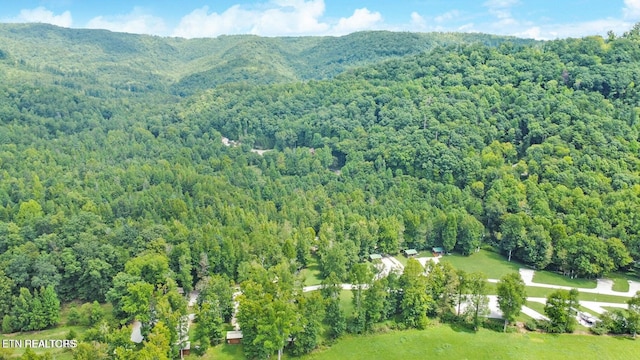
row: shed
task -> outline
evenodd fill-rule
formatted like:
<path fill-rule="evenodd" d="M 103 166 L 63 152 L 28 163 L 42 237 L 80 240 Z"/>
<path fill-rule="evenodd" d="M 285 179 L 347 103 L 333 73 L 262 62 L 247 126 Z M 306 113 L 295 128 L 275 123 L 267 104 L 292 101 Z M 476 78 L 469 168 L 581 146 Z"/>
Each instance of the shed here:
<path fill-rule="evenodd" d="M 226 335 L 226 340 L 228 344 L 240 344 L 242 341 L 243 336 L 242 331 L 228 331 Z"/>
<path fill-rule="evenodd" d="M 419 253 L 414 249 L 407 249 L 403 251 L 405 256 L 408 257 L 412 257 L 417 255 Z"/>
<path fill-rule="evenodd" d="M 382 258 L 383 257 L 379 254 L 370 254 L 369 257 L 369 259 L 373 261 L 374 260 L 381 260 Z"/>
<path fill-rule="evenodd" d="M 190 355 L 190 343 L 188 340 L 184 345 L 181 350 L 181 354 L 182 356 L 186 356 Z"/>
<path fill-rule="evenodd" d="M 440 247 L 433 247 L 432 250 L 432 252 L 435 257 L 444 255 L 445 253 L 445 252 L 444 248 Z"/>

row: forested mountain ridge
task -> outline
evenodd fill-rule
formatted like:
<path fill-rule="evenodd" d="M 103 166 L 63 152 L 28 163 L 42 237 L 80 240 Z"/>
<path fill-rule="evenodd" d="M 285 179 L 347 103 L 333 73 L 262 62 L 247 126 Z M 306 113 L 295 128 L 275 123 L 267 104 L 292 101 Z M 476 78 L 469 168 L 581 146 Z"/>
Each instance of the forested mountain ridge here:
<path fill-rule="evenodd" d="M 618 38 L 591 37 L 544 42 L 508 41 L 480 35 L 481 43 L 454 41 L 471 35 L 444 35 L 441 47 L 393 50 L 397 39 L 422 39 L 419 34 L 360 33 L 340 38 L 262 38 L 247 36 L 186 40 L 64 29 L 41 25 L 1 25 L 0 30 L 0 313 L 4 332 L 42 328 L 56 322 L 30 318 L 29 298 L 50 299 L 54 293 L 63 301 L 110 301 L 119 327 L 137 317 L 149 331 L 159 319 L 170 324 L 181 305 L 174 288 L 200 289 L 209 303 L 230 291 L 230 281 L 241 285 L 254 309 L 270 309 L 259 299 L 291 300 L 282 306 L 314 306 L 302 299 L 292 300 L 300 285 L 297 271 L 309 265 L 314 248 L 322 277 L 335 284 L 365 273 L 360 262 L 373 252 L 396 254 L 402 248 L 428 249 L 437 245 L 466 255 L 486 244 L 537 269 L 545 268 L 580 277 L 596 277 L 618 269 L 633 270 L 640 258 L 640 192 L 639 127 L 640 35 L 638 26 Z M 361 323 L 356 313 L 352 332 L 361 332 L 373 323 L 400 314 L 410 327 L 418 323 L 400 308 L 401 297 L 396 304 Z M 359 43 L 370 46 L 380 40 L 379 60 L 389 55 L 405 55 L 375 63 L 365 51 L 342 51 Z M 245 348 L 252 357 L 266 357 L 278 349 L 258 346 Z M 306 55 L 301 57 L 270 51 L 277 42 Z M 229 303 L 210 316 L 230 320 Z M 208 57 L 213 43 L 227 44 L 217 57 Z M 239 146 L 223 146 L 222 136 L 241 142 Z M 274 70 L 253 78 L 268 62 Z M 272 150 L 261 155 L 251 151 L 253 147 Z M 175 322 L 167 330 L 175 338 Z"/>
<path fill-rule="evenodd" d="M 507 41 L 527 43 L 532 41 L 520 39 L 481 34 L 432 33 L 426 34 L 379 32 L 364 32 L 338 37 L 265 38 L 249 35 L 220 36 L 216 38 L 196 39 L 167 38 L 119 33 L 102 30 L 68 29 L 44 24 L 0 24 L 0 39 L 4 56 L 30 66 L 30 70 L 50 75 L 59 75 L 76 85 L 91 79 L 115 88 L 136 91 L 165 90 L 170 87 L 172 93 L 186 95 L 227 82 L 240 82 L 260 84 L 330 78 L 351 67 L 378 62 L 385 59 L 423 52 L 439 45 L 480 42 L 492 46 Z"/>

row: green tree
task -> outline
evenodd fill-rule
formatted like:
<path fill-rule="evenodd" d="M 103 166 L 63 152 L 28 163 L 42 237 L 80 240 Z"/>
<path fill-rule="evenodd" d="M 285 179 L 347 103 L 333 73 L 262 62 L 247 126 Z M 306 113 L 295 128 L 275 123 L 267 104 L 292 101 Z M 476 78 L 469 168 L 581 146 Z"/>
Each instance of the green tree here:
<path fill-rule="evenodd" d="M 127 292 L 122 299 L 122 310 L 132 319 L 137 319 L 145 326 L 151 325 L 153 308 L 152 308 L 154 299 L 153 295 L 154 291 L 154 286 L 145 282 L 136 282 L 127 286 Z"/>
<path fill-rule="evenodd" d="M 338 338 L 343 334 L 346 329 L 346 317 L 340 305 L 341 284 L 339 279 L 335 273 L 331 273 L 328 277 L 324 279 L 322 283 L 321 294 L 324 299 L 326 304 L 325 313 L 325 322 L 329 327 L 329 336 L 334 339 Z"/>
<path fill-rule="evenodd" d="M 317 291 L 307 295 L 299 296 L 298 304 L 299 312 L 301 315 L 300 319 L 301 323 L 299 328 L 292 335 L 293 342 L 291 352 L 294 356 L 300 356 L 308 353 L 315 349 L 318 345 L 322 329 L 322 320 L 325 312 L 322 295 Z"/>
<path fill-rule="evenodd" d="M 640 291 L 638 291 L 632 298 L 627 301 L 628 309 L 628 326 L 633 337 L 635 339 L 638 331 L 640 328 Z"/>
<path fill-rule="evenodd" d="M 147 340 L 144 341 L 142 347 L 136 355 L 136 359 L 149 360 L 170 360 L 169 356 L 171 349 L 169 338 L 170 338 L 169 329 L 160 321 L 154 326 L 149 335 Z"/>
<path fill-rule="evenodd" d="M 350 277 L 353 285 L 352 293 L 353 295 L 352 301 L 354 306 L 354 311 L 351 320 L 351 327 L 350 331 L 354 333 L 361 333 L 365 330 L 366 324 L 366 314 L 364 306 L 364 301 L 365 289 L 370 286 L 373 278 L 373 274 L 369 263 L 358 263 L 353 266 Z"/>
<path fill-rule="evenodd" d="M 379 227 L 378 240 L 379 238 L 379 248 L 382 253 L 391 254 L 395 254 L 398 252 L 401 241 L 401 234 L 403 230 L 402 222 L 396 217 L 382 218 L 378 223 Z"/>
<path fill-rule="evenodd" d="M 577 323 L 577 321 L 573 315 L 572 304 L 576 302 L 575 295 L 565 290 L 558 290 L 548 295 L 544 310 L 550 322 L 549 331 L 555 333 L 573 332 Z"/>
<path fill-rule="evenodd" d="M 401 316 L 403 321 L 408 327 L 412 327 L 420 329 L 424 329 L 428 325 L 428 320 L 426 314 L 428 310 L 432 305 L 433 301 L 427 293 L 427 283 L 424 274 L 424 269 L 420 263 L 416 260 L 411 258 L 408 261 L 403 274 L 400 279 L 400 283 L 403 289 L 402 299 L 400 305 Z"/>
<path fill-rule="evenodd" d="M 484 227 L 481 222 L 477 220 L 474 216 L 464 212 L 458 223 L 458 227 L 456 244 L 456 248 L 464 255 L 469 255 L 474 251 L 479 248 L 484 231 Z"/>
<path fill-rule="evenodd" d="M 73 360 L 104 360 L 109 359 L 109 355 L 107 353 L 107 347 L 105 344 L 97 342 L 86 342 L 82 341 L 84 342 L 79 342 L 77 347 L 73 351 Z"/>
<path fill-rule="evenodd" d="M 456 291 L 459 287 L 459 277 L 452 265 L 448 262 L 436 263 L 430 261 L 427 264 L 427 274 L 426 278 L 427 286 L 427 291 L 433 300 L 435 307 L 430 311 L 434 314 L 444 318 L 448 315 L 453 313 L 456 302 Z"/>
<path fill-rule="evenodd" d="M 526 236 L 526 231 L 524 218 L 519 214 L 506 214 L 503 218 L 500 228 L 502 236 L 500 246 L 508 255 L 508 261 L 511 261 L 513 251 L 520 247 Z"/>
<path fill-rule="evenodd" d="M 31 330 L 31 323 L 33 315 L 33 297 L 30 291 L 26 288 L 20 288 L 18 296 L 14 299 L 13 304 L 14 302 L 13 315 L 15 320 L 15 324 L 14 328 L 21 331 L 27 331 Z"/>
<path fill-rule="evenodd" d="M 45 327 L 51 327 L 55 326 L 59 323 L 60 319 L 60 302 L 56 293 L 52 286 L 48 286 L 48 287 L 40 289 L 39 298 L 40 296 L 41 301 L 43 316 L 44 314 Z"/>
<path fill-rule="evenodd" d="M 488 284 L 486 275 L 480 272 L 469 273 L 467 280 L 468 282 L 468 292 L 469 290 L 468 298 L 469 306 L 467 310 L 468 313 L 471 318 L 474 329 L 477 331 L 480 324 L 480 316 L 487 314 L 489 310 L 488 306 L 489 300 L 487 296 L 487 284 Z"/>
<path fill-rule="evenodd" d="M 200 355 L 203 355 L 211 345 L 215 345 L 221 342 L 223 338 L 222 326 L 223 322 L 221 310 L 217 301 L 204 301 L 199 307 L 196 313 L 195 319 L 196 323 L 194 333 L 193 342 L 200 347 L 195 351 Z"/>
<path fill-rule="evenodd" d="M 12 294 L 14 287 L 14 283 L 9 277 L 5 276 L 4 271 L 0 270 L 0 317 L 4 317 L 5 315 L 9 315 L 13 304 Z"/>
<path fill-rule="evenodd" d="M 445 251 L 448 252 L 452 251 L 456 245 L 458 234 L 458 217 L 455 212 L 451 212 L 447 214 L 445 223 L 442 232 L 441 236 L 442 240 L 442 245 Z"/>
<path fill-rule="evenodd" d="M 506 331 L 506 328 L 509 322 L 513 322 L 520 313 L 522 307 L 526 302 L 526 296 L 525 285 L 519 273 L 511 273 L 503 276 L 498 283 L 497 287 L 498 301 L 498 305 L 503 314 L 504 320 L 504 326 L 503 331 Z"/>
<path fill-rule="evenodd" d="M 387 286 L 387 279 L 385 278 L 374 280 L 372 284 L 365 290 L 363 308 L 364 306 L 365 320 L 365 330 L 370 330 L 374 324 L 387 318 L 387 306 L 389 294 Z"/>

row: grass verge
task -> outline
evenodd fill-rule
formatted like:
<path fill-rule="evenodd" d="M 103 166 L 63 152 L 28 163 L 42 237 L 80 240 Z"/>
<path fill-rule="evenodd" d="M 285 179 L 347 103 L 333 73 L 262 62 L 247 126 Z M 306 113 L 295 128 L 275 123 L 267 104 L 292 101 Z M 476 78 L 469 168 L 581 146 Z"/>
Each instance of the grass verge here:
<path fill-rule="evenodd" d="M 500 254 L 481 249 L 480 251 L 469 256 L 464 256 L 457 254 L 448 255 L 441 258 L 441 262 L 448 262 L 456 268 L 469 272 L 483 272 L 489 279 L 499 279 L 504 275 L 509 273 L 518 272 L 520 267 L 524 265 L 514 261 L 509 262 Z"/>
<path fill-rule="evenodd" d="M 596 288 L 597 284 L 596 280 L 590 279 L 583 279 L 575 278 L 575 279 L 555 273 L 547 271 L 535 271 L 533 279 L 533 283 L 548 284 L 562 286 L 566 286 L 574 288 L 583 288 L 592 289 Z"/>
<path fill-rule="evenodd" d="M 579 358 L 583 360 L 590 359 L 627 359 L 636 357 L 640 349 L 640 342 L 607 336 L 600 337 L 577 335 L 552 335 L 536 333 L 510 333 L 506 334 L 483 329 L 476 333 L 456 330 L 449 326 L 443 325 L 420 331 L 415 330 L 390 332 L 385 334 L 361 336 L 357 337 L 348 336 L 334 344 L 330 349 L 318 352 L 304 358 L 317 360 L 328 359 L 379 359 L 400 360 L 426 358 L 455 359 L 563 359 Z"/>

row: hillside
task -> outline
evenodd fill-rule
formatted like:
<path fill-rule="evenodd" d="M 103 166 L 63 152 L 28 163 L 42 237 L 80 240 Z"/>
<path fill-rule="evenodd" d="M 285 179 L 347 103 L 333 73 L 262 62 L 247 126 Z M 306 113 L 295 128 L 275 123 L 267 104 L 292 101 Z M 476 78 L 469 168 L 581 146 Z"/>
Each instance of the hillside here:
<path fill-rule="evenodd" d="M 400 328 L 423 328 L 430 317 L 446 321 L 457 317 L 451 302 L 465 291 L 455 270 L 442 264 L 440 278 L 426 278 L 419 263 L 408 261 L 404 275 L 374 280 L 374 269 L 364 262 L 373 253 L 397 254 L 406 248 L 429 251 L 435 246 L 473 258 L 478 247 L 487 247 L 536 270 L 546 269 L 573 278 L 594 278 L 617 272 L 636 274 L 640 256 L 640 91 L 640 24 L 618 38 L 590 37 L 541 42 L 481 35 L 367 32 L 336 38 L 268 38 L 236 36 L 188 40 L 59 28 L 46 25 L 0 25 L 0 315 L 3 332 L 40 330 L 58 322 L 54 297 L 63 302 L 88 302 L 83 317 L 107 302 L 112 316 L 94 321 L 82 343 L 95 359 L 117 351 L 161 351 L 176 356 L 177 328 L 188 306 L 177 291 L 199 289 L 202 325 L 195 336 L 205 350 L 232 318 L 235 286 L 242 288 L 239 320 L 247 340 L 243 348 L 247 357 L 266 358 L 281 350 L 288 336 L 305 338 L 287 351 L 301 355 L 345 333 L 368 333 L 384 322 Z M 301 296 L 301 270 L 314 266 L 327 289 L 310 296 Z M 140 320 L 144 337 L 158 342 L 132 345 L 126 326 L 135 319 Z M 340 302 L 341 282 L 360 284 L 348 313 Z M 478 284 L 486 283 L 482 274 L 472 274 Z"/>
<path fill-rule="evenodd" d="M 482 43 L 494 46 L 504 41 L 529 42 L 525 40 L 479 34 L 422 34 L 379 32 L 365 32 L 339 37 L 262 38 L 248 35 L 226 36 L 210 39 L 193 39 L 165 38 L 117 33 L 101 30 L 66 29 L 44 24 L 0 24 L 0 39 L 4 56 L 29 67 L 29 71 L 35 71 L 41 79 L 66 79 L 66 83 L 95 89 L 95 82 L 120 90 L 163 93 L 169 88 L 173 94 L 187 95 L 228 82 L 243 82 L 251 84 L 266 84 L 330 78 L 351 67 L 379 62 L 386 59 L 419 53 L 440 45 L 452 43 Z M 22 72 L 20 77 L 30 75 Z"/>

